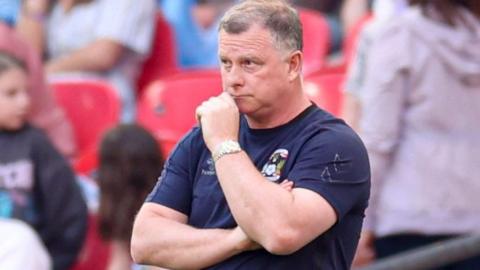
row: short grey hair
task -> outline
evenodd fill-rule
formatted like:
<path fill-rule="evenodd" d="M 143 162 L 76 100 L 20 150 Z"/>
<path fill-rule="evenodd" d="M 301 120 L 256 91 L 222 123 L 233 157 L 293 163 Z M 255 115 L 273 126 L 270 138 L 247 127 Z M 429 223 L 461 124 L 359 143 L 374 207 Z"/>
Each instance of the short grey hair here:
<path fill-rule="evenodd" d="M 219 25 L 219 31 L 224 31 L 230 34 L 239 34 L 247 31 L 252 25 L 257 24 L 270 31 L 274 41 L 274 45 L 278 48 L 290 50 L 303 50 L 303 32 L 301 23 L 297 11 L 285 1 L 281 0 L 245 0 L 229 9 L 222 18 Z"/>

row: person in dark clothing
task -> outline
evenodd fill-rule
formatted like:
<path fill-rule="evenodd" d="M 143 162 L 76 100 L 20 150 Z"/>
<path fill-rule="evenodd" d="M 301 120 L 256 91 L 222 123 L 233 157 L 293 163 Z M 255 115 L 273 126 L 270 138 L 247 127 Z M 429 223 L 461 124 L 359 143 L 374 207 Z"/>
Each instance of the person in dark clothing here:
<path fill-rule="evenodd" d="M 0 217 L 21 220 L 32 226 L 36 230 L 51 256 L 54 270 L 60 270 L 69 269 L 75 260 L 82 246 L 86 231 L 87 223 L 87 209 L 79 188 L 76 183 L 74 174 L 68 163 L 55 148 L 43 132 L 27 123 L 26 119 L 30 105 L 28 90 L 27 70 L 22 62 L 8 54 L 0 53 L 0 201 Z"/>
<path fill-rule="evenodd" d="M 311 103 L 302 87 L 302 28 L 297 12 L 282 0 L 246 0 L 231 8 L 221 20 L 219 30 L 219 55 L 224 93 L 207 100 L 197 108 L 196 115 L 200 125 L 187 134 L 179 143 L 167 161 L 162 175 L 137 216 L 134 226 L 131 247 L 135 262 L 173 269 L 273 269 L 277 270 L 298 269 L 349 269 L 360 234 L 364 212 L 369 196 L 370 176 L 367 152 L 358 136 L 343 122 Z M 281 184 L 286 180 L 293 183 L 293 189 L 284 189 Z"/>

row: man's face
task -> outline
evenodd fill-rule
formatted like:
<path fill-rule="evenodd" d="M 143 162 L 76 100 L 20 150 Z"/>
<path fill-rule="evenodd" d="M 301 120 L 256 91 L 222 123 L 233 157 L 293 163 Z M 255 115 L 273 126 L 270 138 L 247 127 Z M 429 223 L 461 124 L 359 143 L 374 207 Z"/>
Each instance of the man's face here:
<path fill-rule="evenodd" d="M 0 128 L 8 130 L 16 130 L 22 127 L 26 119 L 30 105 L 30 99 L 27 90 L 27 76 L 23 70 L 17 68 L 13 68 L 0 73 Z"/>
<path fill-rule="evenodd" d="M 251 117 L 260 117 L 276 111 L 283 105 L 289 87 L 288 70 L 289 72 L 288 54 L 274 47 L 273 39 L 269 31 L 255 24 L 249 28 L 249 30 L 239 34 L 229 34 L 222 30 L 219 34 L 219 54 L 221 65 L 221 72 L 224 91 L 228 92 L 234 99 L 241 113 L 244 113 Z"/>

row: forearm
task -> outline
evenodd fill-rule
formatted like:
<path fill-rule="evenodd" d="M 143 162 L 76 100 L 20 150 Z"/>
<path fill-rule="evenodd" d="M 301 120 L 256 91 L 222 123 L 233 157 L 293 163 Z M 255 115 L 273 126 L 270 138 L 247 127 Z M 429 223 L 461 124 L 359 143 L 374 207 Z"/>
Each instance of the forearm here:
<path fill-rule="evenodd" d="M 125 49 L 123 46 L 113 41 L 107 40 L 99 40 L 94 42 L 86 47 L 77 50 L 70 53 L 54 59 L 51 59 L 47 64 L 47 73 L 70 72 L 78 71 L 89 72 L 98 72 L 107 71 L 113 68 L 117 64 Z"/>
<path fill-rule="evenodd" d="M 266 180 L 253 165 L 246 154 L 243 152 L 233 155 L 226 155 L 216 162 L 216 170 L 222 189 L 225 194 L 227 201 L 234 218 L 247 235 L 270 251 L 275 248 L 280 233 L 289 238 L 296 238 L 289 233 L 296 234 L 295 230 L 290 230 L 296 226 L 289 217 L 294 216 L 293 210 L 295 211 L 293 194 L 277 185 Z"/>
<path fill-rule="evenodd" d="M 368 11 L 368 1 L 364 0 L 346 0 L 342 6 L 340 14 L 341 20 L 344 27 L 344 33 L 348 33 L 354 24 L 360 20 Z"/>
<path fill-rule="evenodd" d="M 258 170 L 244 151 L 235 151 L 236 145 L 222 145 L 229 140 L 236 140 L 238 136 L 239 113 L 235 102 L 231 96 L 225 92 L 218 96 L 210 99 L 197 108 L 196 114 L 202 125 L 202 135 L 209 150 L 214 153 L 216 174 L 235 221 L 252 240 L 258 243 L 271 253 L 282 255 L 293 253 L 323 233 L 336 222 L 336 213 L 332 206 L 320 195 L 314 191 L 304 188 L 284 189 L 280 185 L 267 180 Z M 218 158 L 217 153 L 224 152 L 229 153 Z"/>
<path fill-rule="evenodd" d="M 19 15 L 19 19 L 16 25 L 16 29 L 17 33 L 41 55 L 43 54 L 44 50 L 44 21 L 45 19 L 41 13 L 32 11 L 31 13 L 27 13 L 30 11 L 22 11 Z"/>
<path fill-rule="evenodd" d="M 217 229 L 197 229 L 182 223 L 161 217 L 150 215 L 147 222 L 137 220 L 134 229 L 132 239 L 132 256 L 136 263 L 145 264 L 174 269 L 201 269 L 222 261 L 242 251 L 241 242 L 233 230 Z"/>

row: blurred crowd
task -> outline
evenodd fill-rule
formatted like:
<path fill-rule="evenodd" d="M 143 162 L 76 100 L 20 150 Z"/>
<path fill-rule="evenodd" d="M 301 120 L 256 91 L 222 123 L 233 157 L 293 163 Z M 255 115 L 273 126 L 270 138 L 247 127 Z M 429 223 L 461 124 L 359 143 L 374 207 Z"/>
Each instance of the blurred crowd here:
<path fill-rule="evenodd" d="M 89 269 L 84 262 L 92 232 L 97 233 L 109 248 L 109 256 L 102 258 L 104 269 L 142 269 L 131 261 L 128 249 L 134 216 L 159 175 L 168 152 L 154 129 L 142 126 L 138 120 L 139 100 L 155 93 L 152 86 L 172 77 L 181 80 L 199 71 L 218 69 L 218 21 L 234 0 L 0 0 L 0 231 L 4 236 L 21 235 L 0 241 L 0 269 Z M 480 0 L 291 0 L 301 14 L 313 14 L 327 26 L 327 31 L 314 32 L 319 28 L 303 26 L 305 48 L 315 48 L 319 36 L 324 36 L 327 46 L 319 65 L 305 71 L 305 91 L 312 91 L 312 100 L 342 118 L 360 134 L 369 152 L 372 180 L 371 198 L 353 267 L 368 265 L 376 260 L 410 249 L 461 235 L 478 233 L 480 229 L 480 126 L 476 124 L 480 113 Z M 56 83 L 83 80 L 102 81 L 112 86 L 119 101 L 118 119 L 96 144 L 92 153 L 79 148 L 73 122 L 52 89 Z M 480 269 L 480 257 L 452 265 L 444 269 Z M 93 155 L 94 163 L 85 171 L 79 172 L 75 166 L 86 152 Z M 339 80 L 335 89 L 313 83 L 333 76 Z M 340 98 L 336 105 L 329 104 L 327 97 L 335 92 Z M 317 61 L 309 56 L 305 49 L 305 61 Z M 173 57 L 173 63 L 166 64 L 168 57 Z M 148 81 L 138 82 L 148 74 Z M 168 48 L 160 53 L 157 48 Z"/>

